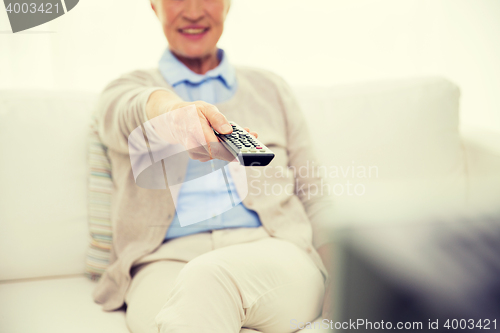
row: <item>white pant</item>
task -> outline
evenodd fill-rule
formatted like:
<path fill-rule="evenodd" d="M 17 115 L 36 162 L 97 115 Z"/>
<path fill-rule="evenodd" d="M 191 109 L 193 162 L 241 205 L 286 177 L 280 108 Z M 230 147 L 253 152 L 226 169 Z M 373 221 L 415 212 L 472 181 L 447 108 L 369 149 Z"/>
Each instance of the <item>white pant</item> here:
<path fill-rule="evenodd" d="M 314 321 L 320 314 L 325 287 L 322 274 L 306 253 L 293 243 L 269 236 L 263 227 L 215 230 L 177 238 L 164 243 L 156 252 L 142 259 L 134 269 L 132 282 L 126 296 L 127 310 L 126 316 L 129 329 L 134 333 L 209 332 L 224 333 L 253 332 L 294 332 L 292 323 Z"/>

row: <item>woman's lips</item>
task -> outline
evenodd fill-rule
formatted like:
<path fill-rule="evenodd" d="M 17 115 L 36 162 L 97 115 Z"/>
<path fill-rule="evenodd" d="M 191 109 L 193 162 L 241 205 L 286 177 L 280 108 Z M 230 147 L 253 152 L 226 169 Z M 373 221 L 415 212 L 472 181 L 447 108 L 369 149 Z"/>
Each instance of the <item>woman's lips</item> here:
<path fill-rule="evenodd" d="M 191 27 L 187 28 L 179 29 L 180 34 L 187 38 L 191 40 L 197 40 L 203 38 L 207 33 L 209 29 L 210 28 L 194 28 Z"/>

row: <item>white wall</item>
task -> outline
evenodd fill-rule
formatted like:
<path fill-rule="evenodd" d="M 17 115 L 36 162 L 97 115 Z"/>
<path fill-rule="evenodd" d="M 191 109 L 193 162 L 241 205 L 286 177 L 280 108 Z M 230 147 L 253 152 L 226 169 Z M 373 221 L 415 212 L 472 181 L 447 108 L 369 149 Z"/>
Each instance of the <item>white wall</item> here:
<path fill-rule="evenodd" d="M 459 84 L 462 90 L 462 123 L 500 131 L 500 0 L 234 0 L 220 46 L 226 49 L 233 63 L 267 68 L 283 75 L 291 84 L 310 84 L 323 85 L 398 77 L 425 75 L 442 75 Z M 158 23 L 146 0 L 83 0 L 69 13 L 51 22 L 23 33 L 11 34 L 5 11 L 0 10 L 0 88 L 31 88 L 99 90 L 108 82 L 120 74 L 134 69 L 155 66 L 166 43 Z"/>

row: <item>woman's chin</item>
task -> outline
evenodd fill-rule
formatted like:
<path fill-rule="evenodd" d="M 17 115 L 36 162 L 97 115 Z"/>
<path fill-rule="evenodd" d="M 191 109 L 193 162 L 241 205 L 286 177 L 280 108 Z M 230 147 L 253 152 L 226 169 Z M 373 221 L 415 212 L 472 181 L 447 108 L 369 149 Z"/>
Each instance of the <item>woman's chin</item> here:
<path fill-rule="evenodd" d="M 191 59 L 203 58 L 215 52 L 216 52 L 216 46 L 209 48 L 205 46 L 199 45 L 192 45 L 194 46 L 185 47 L 178 51 L 174 50 L 172 51 L 183 57 Z"/>

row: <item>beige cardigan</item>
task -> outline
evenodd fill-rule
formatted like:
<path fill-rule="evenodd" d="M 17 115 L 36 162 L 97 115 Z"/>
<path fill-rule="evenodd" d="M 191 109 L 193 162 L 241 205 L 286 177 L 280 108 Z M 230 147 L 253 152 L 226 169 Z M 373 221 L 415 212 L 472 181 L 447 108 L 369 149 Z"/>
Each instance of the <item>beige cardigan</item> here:
<path fill-rule="evenodd" d="M 242 180 L 235 168 L 230 170 L 239 193 L 242 186 L 248 186 L 248 196 L 242 201 L 245 206 L 257 212 L 264 227 L 270 235 L 292 242 L 307 252 L 326 278 L 327 271 L 315 249 L 327 242 L 327 223 L 332 204 L 328 197 L 314 194 L 316 185 L 321 190 L 321 179 L 311 173 L 307 174 L 304 168 L 317 165 L 303 116 L 289 87 L 281 78 L 267 71 L 236 67 L 238 90 L 231 100 L 216 105 L 226 118 L 259 133 L 259 139 L 277 155 L 268 167 L 245 167 L 246 175 Z M 130 268 L 142 257 L 155 251 L 162 243 L 175 213 L 176 191 L 141 188 L 135 184 L 128 152 L 128 136 L 134 129 L 147 121 L 145 107 L 151 92 L 160 89 L 172 89 L 164 79 L 158 69 L 132 72 L 110 83 L 102 92 L 96 112 L 101 140 L 108 148 L 108 156 L 111 162 L 113 183 L 115 187 L 112 204 L 113 244 L 110 265 L 100 280 L 93 294 L 95 301 L 102 304 L 104 310 L 115 310 L 123 305 L 124 297 L 130 282 Z M 184 178 L 187 162 L 173 166 L 178 180 Z M 300 177 L 300 173 L 286 172 L 288 166 L 309 177 Z"/>

